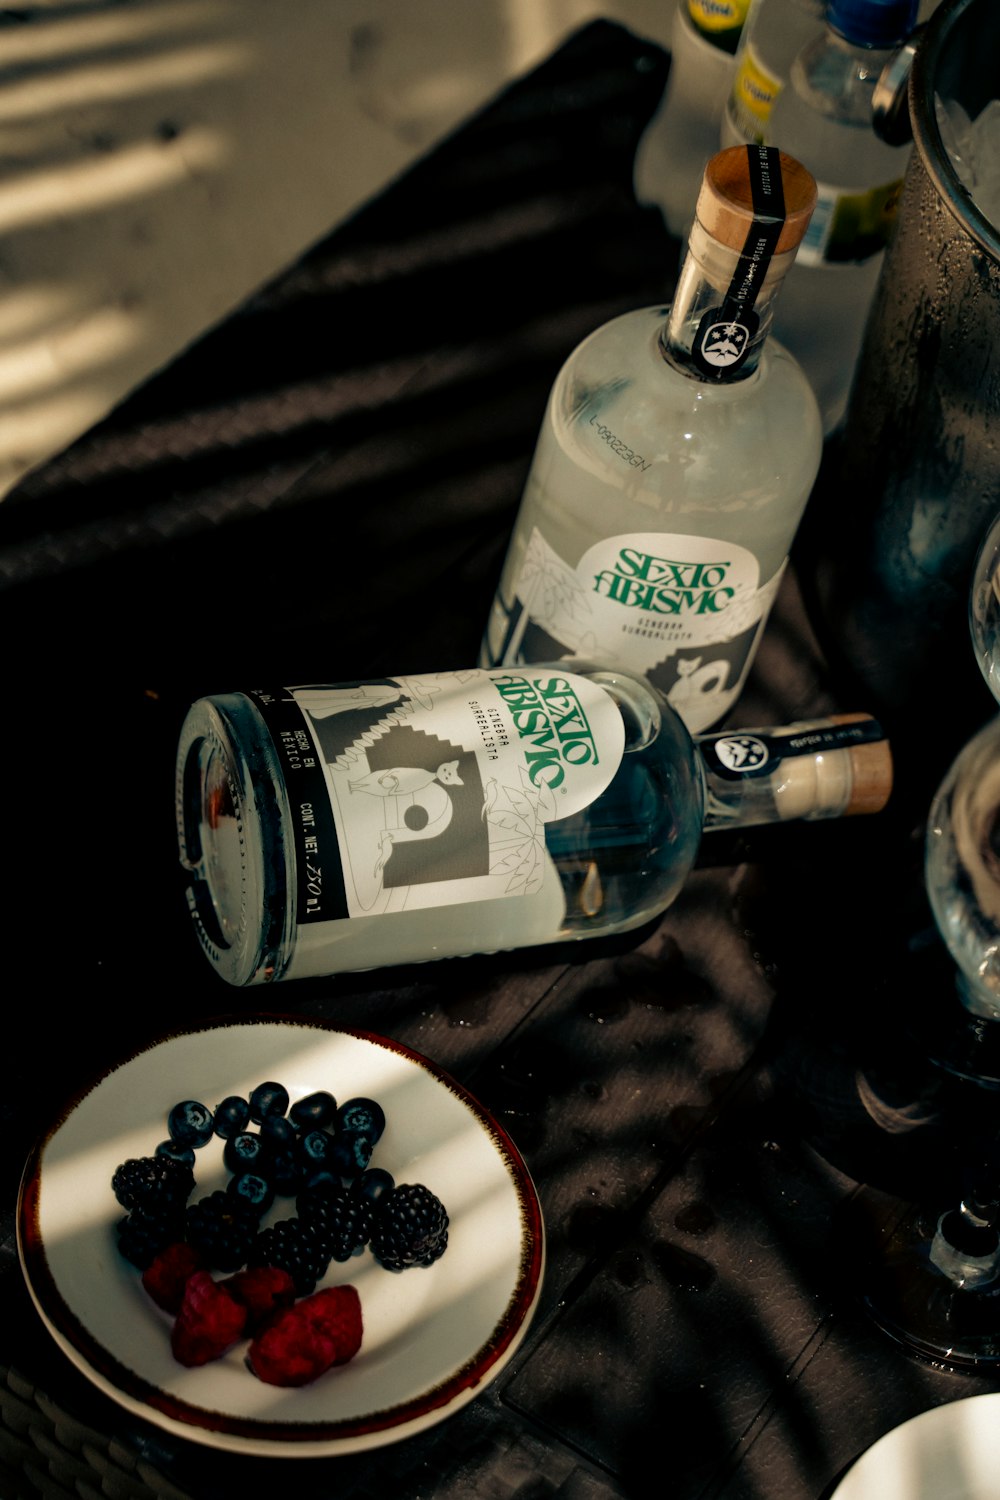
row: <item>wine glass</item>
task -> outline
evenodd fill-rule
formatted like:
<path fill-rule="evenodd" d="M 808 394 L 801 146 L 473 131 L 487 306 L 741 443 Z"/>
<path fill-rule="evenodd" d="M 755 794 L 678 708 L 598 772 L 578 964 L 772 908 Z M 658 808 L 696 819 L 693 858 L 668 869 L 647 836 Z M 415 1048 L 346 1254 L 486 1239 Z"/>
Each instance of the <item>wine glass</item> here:
<path fill-rule="evenodd" d="M 986 531 L 975 562 L 969 604 L 969 623 L 975 654 L 986 681 L 995 699 L 1000 703 L 1000 512 Z"/>
<path fill-rule="evenodd" d="M 1000 1363 L 1000 717 L 995 714 L 958 752 L 931 802 L 926 829 L 924 880 L 934 922 L 955 968 L 953 993 L 939 999 L 940 1024 L 928 1034 L 930 1061 L 974 1086 L 979 1106 L 960 1122 L 965 1132 L 962 1179 L 955 1201 L 943 1209 L 918 1205 L 881 1224 L 860 1272 L 862 1304 L 883 1329 L 914 1352 L 936 1364 L 958 1370 L 982 1370 Z M 974 567 L 970 593 L 970 629 L 976 657 L 995 699 L 1000 703 L 1000 514 L 984 536 Z"/>

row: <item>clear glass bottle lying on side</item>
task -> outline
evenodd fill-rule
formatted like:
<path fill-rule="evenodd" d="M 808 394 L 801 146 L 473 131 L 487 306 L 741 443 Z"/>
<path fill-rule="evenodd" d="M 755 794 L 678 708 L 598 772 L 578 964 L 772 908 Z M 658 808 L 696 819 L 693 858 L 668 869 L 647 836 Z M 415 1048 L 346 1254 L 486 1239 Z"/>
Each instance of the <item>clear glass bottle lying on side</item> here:
<path fill-rule="evenodd" d="M 892 775 L 890 750 L 875 720 L 860 714 L 773 729 L 692 737 L 660 693 L 642 678 L 578 659 L 531 667 L 423 674 L 333 687 L 315 686 L 227 694 L 196 701 L 184 721 L 177 754 L 176 812 L 188 903 L 203 949 L 221 977 L 237 986 L 622 933 L 653 919 L 676 898 L 695 861 L 703 831 L 713 828 L 878 811 L 888 798 Z"/>
<path fill-rule="evenodd" d="M 566 653 L 602 660 L 648 677 L 660 687 L 693 733 L 723 722 L 745 683 L 823 453 L 821 423 L 814 394 L 799 366 L 769 335 L 776 303 L 815 204 L 815 182 L 799 162 L 768 147 L 740 146 L 715 154 L 707 167 L 673 305 L 633 311 L 600 326 L 570 354 L 552 387 L 498 587 L 486 620 L 480 659 L 482 666 L 548 660 Z"/>

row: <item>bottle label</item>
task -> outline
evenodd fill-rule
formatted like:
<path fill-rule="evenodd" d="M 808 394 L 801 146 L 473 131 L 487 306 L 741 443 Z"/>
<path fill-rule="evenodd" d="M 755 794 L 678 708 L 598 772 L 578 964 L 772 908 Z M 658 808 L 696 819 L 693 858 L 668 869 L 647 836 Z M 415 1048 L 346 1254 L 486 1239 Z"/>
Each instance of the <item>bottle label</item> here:
<path fill-rule="evenodd" d="M 759 326 L 759 318 L 753 309 L 785 223 L 785 209 L 779 153 L 775 148 L 749 144 L 746 148 L 753 207 L 753 217 L 723 302 L 704 313 L 692 343 L 692 360 L 702 374 L 715 379 L 730 379 L 745 361 Z"/>
<path fill-rule="evenodd" d="M 299 879 L 295 911 L 300 928 L 324 921 L 534 894 L 559 883 L 546 850 L 545 824 L 583 810 L 605 791 L 618 770 L 624 750 L 624 726 L 617 704 L 598 684 L 572 674 L 536 667 L 510 670 L 500 668 L 402 677 L 373 682 L 250 694 L 267 723 L 282 765 L 291 808 Z"/>
<path fill-rule="evenodd" d="M 826 727 L 808 726 L 798 732 L 779 734 L 750 730 L 732 731 L 697 737 L 697 747 L 710 773 L 731 781 L 772 775 L 783 760 L 804 756 L 814 757 L 882 740 L 883 735 L 880 725 L 873 718 Z"/>
<path fill-rule="evenodd" d="M 695 30 L 716 46 L 732 54 L 736 49 L 751 0 L 686 0 L 688 16 Z"/>
<path fill-rule="evenodd" d="M 817 205 L 797 252 L 796 263 L 814 266 L 852 264 L 866 261 L 883 250 L 890 239 L 896 220 L 903 184 L 903 178 L 879 187 L 852 192 L 817 182 Z"/>
<path fill-rule="evenodd" d="M 762 143 L 766 141 L 770 115 L 782 86 L 782 80 L 767 68 L 751 40 L 746 44 L 737 65 L 729 103 L 729 117 L 732 127 L 745 141 Z"/>
<path fill-rule="evenodd" d="M 567 651 L 642 673 L 658 686 L 691 730 L 700 730 L 721 718 L 737 695 L 749 669 L 757 639 L 776 594 L 784 568 L 761 588 L 757 558 L 746 548 L 699 536 L 634 532 L 600 540 L 585 552 L 575 568 L 564 562 L 535 527 L 514 589 L 518 604 L 499 654 L 504 662 L 551 659 Z"/>

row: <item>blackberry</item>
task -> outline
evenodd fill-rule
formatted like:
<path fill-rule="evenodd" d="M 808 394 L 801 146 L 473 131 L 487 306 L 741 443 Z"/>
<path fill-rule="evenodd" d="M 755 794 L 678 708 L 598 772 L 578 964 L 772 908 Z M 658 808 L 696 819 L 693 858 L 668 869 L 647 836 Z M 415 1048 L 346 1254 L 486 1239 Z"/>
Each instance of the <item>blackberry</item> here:
<path fill-rule="evenodd" d="M 257 1233 L 259 1220 L 256 1209 L 225 1190 L 218 1190 L 189 1205 L 184 1215 L 184 1240 L 199 1252 L 210 1268 L 234 1272 L 246 1263 Z"/>
<path fill-rule="evenodd" d="M 333 1261 L 344 1262 L 367 1244 L 370 1236 L 373 1213 L 373 1206 L 367 1197 L 341 1187 L 330 1189 L 316 1187 L 305 1191 L 298 1196 L 297 1205 L 300 1221 L 314 1227 L 320 1235 L 323 1243 Z"/>
<path fill-rule="evenodd" d="M 128 1158 L 116 1168 L 111 1183 L 116 1199 L 123 1208 L 130 1210 L 140 1205 L 149 1206 L 158 1202 L 175 1202 L 183 1204 L 193 1189 L 195 1178 L 189 1165 L 166 1156 Z"/>
<path fill-rule="evenodd" d="M 400 1270 L 413 1266 L 429 1266 L 443 1254 L 447 1246 L 449 1220 L 444 1204 L 423 1184 L 402 1184 L 386 1194 L 377 1202 L 371 1230 L 371 1248 L 376 1260 L 388 1270 Z"/>
<path fill-rule="evenodd" d="M 306 1296 L 314 1291 L 317 1283 L 325 1274 L 329 1264 L 330 1257 L 320 1232 L 308 1222 L 298 1218 L 279 1221 L 259 1232 L 250 1253 L 249 1264 L 253 1266 L 269 1266 L 285 1271 L 292 1278 L 297 1296 Z"/>
<path fill-rule="evenodd" d="M 157 1256 L 169 1245 L 183 1239 L 184 1203 L 165 1200 L 148 1207 L 140 1206 L 133 1208 L 128 1215 L 118 1222 L 116 1229 L 119 1252 L 133 1265 L 142 1271 L 147 1270 Z"/>

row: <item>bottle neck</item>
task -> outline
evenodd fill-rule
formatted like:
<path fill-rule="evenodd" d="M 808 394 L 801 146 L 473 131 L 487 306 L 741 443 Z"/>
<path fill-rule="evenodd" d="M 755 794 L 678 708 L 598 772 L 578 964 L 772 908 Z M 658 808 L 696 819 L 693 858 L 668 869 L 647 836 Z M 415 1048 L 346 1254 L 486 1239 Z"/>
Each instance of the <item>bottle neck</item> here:
<path fill-rule="evenodd" d="M 795 819 L 812 820 L 879 811 L 888 800 L 892 777 L 890 748 L 877 721 L 860 713 L 813 720 L 765 730 L 735 730 L 694 736 L 704 787 L 703 830 L 752 826 Z"/>
<path fill-rule="evenodd" d="M 872 97 L 885 66 L 895 51 L 894 46 L 862 44 L 840 34 L 828 25 L 824 32 L 802 50 L 793 63 L 790 76 L 791 86 L 804 102 L 823 116 L 871 129 Z"/>
<path fill-rule="evenodd" d="M 751 234 L 743 251 L 735 251 L 712 237 L 696 219 L 692 228 L 669 317 L 660 334 L 660 348 L 665 361 L 689 378 L 710 383 L 729 383 L 744 380 L 756 370 L 773 321 L 774 304 L 784 278 L 795 257 L 795 250 L 768 254 L 762 238 Z"/>

